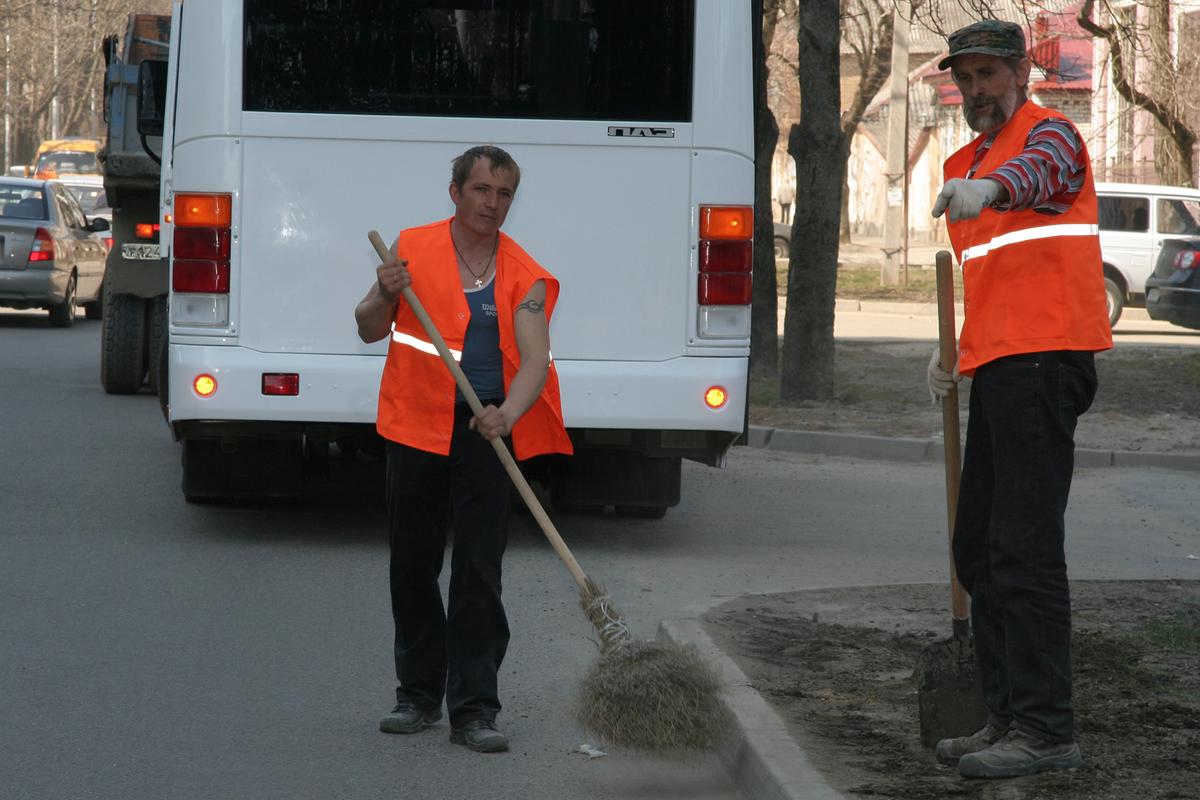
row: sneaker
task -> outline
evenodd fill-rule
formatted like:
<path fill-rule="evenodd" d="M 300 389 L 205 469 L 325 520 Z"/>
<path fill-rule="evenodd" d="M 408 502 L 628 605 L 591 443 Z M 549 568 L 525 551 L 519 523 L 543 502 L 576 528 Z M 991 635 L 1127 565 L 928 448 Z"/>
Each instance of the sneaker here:
<path fill-rule="evenodd" d="M 476 719 L 466 723 L 461 727 L 452 728 L 450 739 L 452 743 L 461 744 L 476 752 L 488 753 L 497 752 L 503 752 L 509 750 L 508 741 L 504 734 L 497 730 L 493 721 L 488 719 Z"/>
<path fill-rule="evenodd" d="M 381 719 L 379 727 L 382 732 L 397 734 L 411 734 L 419 732 L 432 725 L 442 718 L 441 708 L 423 708 L 412 702 L 405 701 L 399 703 L 393 708 L 392 712 Z"/>
<path fill-rule="evenodd" d="M 993 724 L 989 721 L 984 727 L 969 736 L 943 739 L 936 744 L 936 758 L 943 763 L 953 765 L 957 764 L 962 756 L 986 749 L 1003 738 L 1008 731 L 1008 726 L 1002 727 Z"/>
<path fill-rule="evenodd" d="M 959 773 L 964 777 L 987 778 L 1001 778 L 1031 775 L 1044 771 L 1077 768 L 1081 763 L 1081 753 L 1077 743 L 1051 743 L 1020 731 L 1014 730 L 987 749 L 964 755 L 958 762 Z"/>

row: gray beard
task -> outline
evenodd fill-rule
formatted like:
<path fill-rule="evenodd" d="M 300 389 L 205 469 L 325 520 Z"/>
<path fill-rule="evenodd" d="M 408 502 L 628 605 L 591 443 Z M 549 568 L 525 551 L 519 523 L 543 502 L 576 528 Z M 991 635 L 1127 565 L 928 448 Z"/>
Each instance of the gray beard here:
<path fill-rule="evenodd" d="M 964 102 L 964 115 L 969 126 L 975 131 L 981 133 L 993 132 L 1003 126 L 1013 114 L 1016 108 L 1018 96 L 1015 90 L 995 99 L 992 106 L 993 110 L 991 114 L 978 114 Z"/>

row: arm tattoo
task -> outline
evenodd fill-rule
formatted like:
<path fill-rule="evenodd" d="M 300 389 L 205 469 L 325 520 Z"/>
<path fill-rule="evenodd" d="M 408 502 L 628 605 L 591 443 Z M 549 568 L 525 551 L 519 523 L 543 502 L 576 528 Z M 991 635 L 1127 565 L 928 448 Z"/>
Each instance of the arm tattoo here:
<path fill-rule="evenodd" d="M 542 314 L 544 307 L 544 303 L 534 300 L 528 300 L 517 306 L 516 311 L 526 310 L 535 314 Z"/>

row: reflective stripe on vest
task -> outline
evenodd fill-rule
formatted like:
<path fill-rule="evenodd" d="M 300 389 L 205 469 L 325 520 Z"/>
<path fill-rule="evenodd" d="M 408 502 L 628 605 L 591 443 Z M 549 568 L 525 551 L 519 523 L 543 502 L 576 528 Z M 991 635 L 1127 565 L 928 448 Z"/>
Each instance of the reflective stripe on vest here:
<path fill-rule="evenodd" d="M 432 342 L 420 339 L 411 335 L 396 331 L 393 323 L 392 334 L 392 338 L 395 342 L 406 345 L 425 353 L 440 357 L 438 350 Z M 462 355 L 461 351 L 446 347 L 456 362 L 461 362 Z"/>
<path fill-rule="evenodd" d="M 1064 236 L 1098 236 L 1098 225 L 1082 224 L 1057 224 L 1053 225 L 1040 226 L 1004 233 L 983 244 L 975 245 L 964 249 L 959 259 L 960 266 L 970 259 L 984 256 L 992 250 L 1011 244 L 1028 241 Z"/>

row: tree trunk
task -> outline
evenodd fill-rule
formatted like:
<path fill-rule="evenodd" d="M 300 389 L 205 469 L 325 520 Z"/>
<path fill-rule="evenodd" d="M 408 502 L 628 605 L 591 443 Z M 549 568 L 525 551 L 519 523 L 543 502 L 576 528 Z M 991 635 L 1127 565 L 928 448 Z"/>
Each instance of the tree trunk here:
<path fill-rule="evenodd" d="M 848 146 L 840 124 L 839 0 L 799 0 L 799 81 L 801 89 L 801 120 L 789 133 L 789 152 L 796 161 L 797 177 L 795 213 L 793 223 L 785 320 L 781 393 L 782 399 L 832 398 L 834 366 L 833 318 L 837 272 L 839 220 Z"/>
<path fill-rule="evenodd" d="M 760 375 L 775 376 L 778 372 L 778 292 L 774 251 L 774 235 L 772 185 L 772 164 L 779 137 L 778 124 L 768 104 L 768 59 L 778 16 L 778 0 L 764 0 L 761 11 L 762 15 L 761 33 L 756 50 L 754 135 L 755 143 L 754 255 L 750 365 L 752 371 Z"/>
<path fill-rule="evenodd" d="M 1192 152 L 1197 140 L 1197 132 L 1179 112 L 1176 103 L 1170 102 L 1171 95 L 1165 98 L 1153 94 L 1154 88 L 1149 95 L 1131 83 L 1131 67 L 1126 63 L 1136 57 L 1136 53 L 1128 48 L 1124 41 L 1137 35 L 1135 31 L 1112 22 L 1104 24 L 1093 18 L 1095 0 L 1084 0 L 1076 16 L 1077 23 L 1093 37 L 1105 39 L 1109 46 L 1109 55 L 1112 71 L 1112 83 L 1115 90 L 1131 104 L 1150 113 L 1165 130 L 1174 144 L 1182 185 L 1195 185 L 1192 161 Z M 1169 0 L 1162 0 L 1162 7 L 1169 7 Z M 1152 49 L 1149 57 L 1156 57 Z"/>

